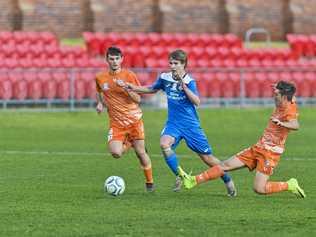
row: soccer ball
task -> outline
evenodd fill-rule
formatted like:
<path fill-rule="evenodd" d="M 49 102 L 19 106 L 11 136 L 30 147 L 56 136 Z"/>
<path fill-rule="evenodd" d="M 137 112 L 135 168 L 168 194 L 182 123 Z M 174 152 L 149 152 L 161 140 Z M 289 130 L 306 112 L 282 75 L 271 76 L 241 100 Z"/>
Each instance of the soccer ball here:
<path fill-rule="evenodd" d="M 110 176 L 105 180 L 104 187 L 105 192 L 114 196 L 117 196 L 123 194 L 125 190 L 125 184 L 124 179 L 118 176 Z"/>

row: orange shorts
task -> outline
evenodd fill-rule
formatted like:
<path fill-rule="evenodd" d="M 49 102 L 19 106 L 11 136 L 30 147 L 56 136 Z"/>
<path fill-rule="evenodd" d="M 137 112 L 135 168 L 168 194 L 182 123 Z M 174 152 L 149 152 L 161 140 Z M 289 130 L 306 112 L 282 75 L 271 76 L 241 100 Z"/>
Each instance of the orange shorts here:
<path fill-rule="evenodd" d="M 280 154 L 276 153 L 270 151 L 256 146 L 252 146 L 252 147 L 245 149 L 237 154 L 236 157 L 247 166 L 250 171 L 254 170 L 256 167 L 256 170 L 269 176 L 273 174 L 273 169 L 277 166 L 280 159 Z"/>
<path fill-rule="evenodd" d="M 140 120 L 135 123 L 125 127 L 114 125 L 116 124 L 110 124 L 110 126 L 108 134 L 108 142 L 115 141 L 121 141 L 123 142 L 127 140 L 131 142 L 134 140 L 144 140 L 145 138 L 143 121 L 141 120 Z"/>

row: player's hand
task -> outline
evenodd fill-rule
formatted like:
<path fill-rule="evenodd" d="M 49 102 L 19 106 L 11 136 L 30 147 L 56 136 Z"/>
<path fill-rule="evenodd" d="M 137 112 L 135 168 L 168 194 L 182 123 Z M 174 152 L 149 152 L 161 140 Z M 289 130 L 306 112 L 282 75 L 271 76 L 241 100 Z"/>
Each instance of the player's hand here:
<path fill-rule="evenodd" d="M 132 84 L 124 81 L 122 80 L 118 80 L 116 79 L 114 80 L 116 84 L 126 90 L 131 90 L 132 88 Z"/>
<path fill-rule="evenodd" d="M 96 110 L 99 115 L 101 112 L 103 112 L 104 107 L 102 103 L 100 102 L 99 102 L 96 107 Z"/>
<path fill-rule="evenodd" d="M 271 119 L 273 123 L 274 123 L 279 126 L 282 126 L 283 123 L 278 119 L 273 117 Z"/>
<path fill-rule="evenodd" d="M 181 81 L 181 77 L 180 77 L 178 72 L 176 71 L 172 71 L 172 75 L 173 79 L 177 81 Z"/>
<path fill-rule="evenodd" d="M 126 82 L 122 81 L 124 80 L 114 79 L 114 82 L 119 86 L 125 88 L 126 86 Z"/>

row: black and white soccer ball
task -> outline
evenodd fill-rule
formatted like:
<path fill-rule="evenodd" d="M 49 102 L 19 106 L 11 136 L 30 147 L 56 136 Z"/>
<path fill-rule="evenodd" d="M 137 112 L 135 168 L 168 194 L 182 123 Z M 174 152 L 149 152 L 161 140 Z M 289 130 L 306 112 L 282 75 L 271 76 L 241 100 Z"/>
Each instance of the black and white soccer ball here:
<path fill-rule="evenodd" d="M 109 176 L 105 181 L 104 186 L 104 190 L 105 192 L 114 196 L 118 196 L 123 194 L 125 190 L 125 184 L 124 179 L 118 176 Z"/>

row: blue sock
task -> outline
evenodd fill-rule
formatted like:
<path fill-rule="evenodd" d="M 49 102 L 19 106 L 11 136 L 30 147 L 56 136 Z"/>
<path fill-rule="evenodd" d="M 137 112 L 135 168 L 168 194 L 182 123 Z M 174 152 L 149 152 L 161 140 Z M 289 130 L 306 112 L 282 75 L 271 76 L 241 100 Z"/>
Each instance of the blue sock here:
<path fill-rule="evenodd" d="M 175 175 L 178 175 L 178 161 L 175 153 L 173 153 L 173 154 L 165 158 L 165 160 L 168 166 Z"/>
<path fill-rule="evenodd" d="M 231 178 L 229 174 L 225 172 L 223 176 L 221 176 L 221 179 L 225 182 L 223 183 L 227 183 L 232 180 L 231 179 Z"/>

